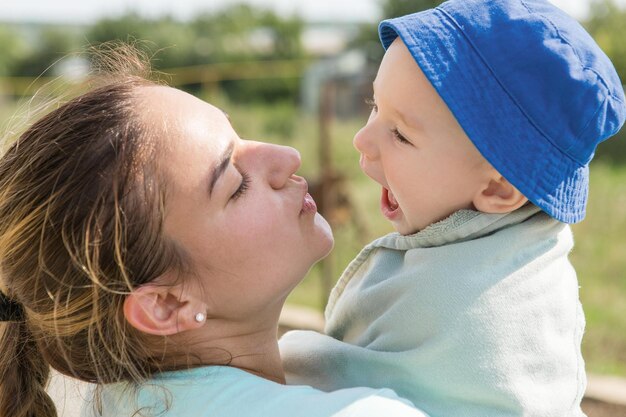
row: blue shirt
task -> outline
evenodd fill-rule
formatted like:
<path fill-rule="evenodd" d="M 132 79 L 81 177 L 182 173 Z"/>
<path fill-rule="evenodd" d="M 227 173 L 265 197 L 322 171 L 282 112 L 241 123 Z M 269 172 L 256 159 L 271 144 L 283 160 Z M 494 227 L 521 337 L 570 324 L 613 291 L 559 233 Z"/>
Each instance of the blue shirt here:
<path fill-rule="evenodd" d="M 142 408 L 142 416 L 172 417 L 176 416 L 213 417 L 256 417 L 260 416 L 283 417 L 356 417 L 392 415 L 399 417 L 429 417 L 412 407 L 410 402 L 399 398 L 390 389 L 350 388 L 327 393 L 308 386 L 286 386 L 262 378 L 236 368 L 224 366 L 208 366 L 188 370 L 168 372 L 160 374 L 140 385 L 125 383 L 105 384 L 102 391 L 102 414 L 98 413 L 96 403 L 90 402 L 83 407 L 82 417 L 104 416 L 109 417 L 129 417 Z"/>

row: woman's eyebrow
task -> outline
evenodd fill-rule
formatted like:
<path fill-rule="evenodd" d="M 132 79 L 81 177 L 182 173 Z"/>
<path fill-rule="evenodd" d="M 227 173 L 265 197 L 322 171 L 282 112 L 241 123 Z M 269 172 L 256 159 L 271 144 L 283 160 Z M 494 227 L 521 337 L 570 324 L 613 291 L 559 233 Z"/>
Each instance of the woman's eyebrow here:
<path fill-rule="evenodd" d="M 229 164 L 231 159 L 234 147 L 234 141 L 231 141 L 226 149 L 219 159 L 217 164 L 213 168 L 211 171 L 211 174 L 209 178 L 209 195 L 211 196 L 214 186 L 220 177 L 222 176 Z"/>

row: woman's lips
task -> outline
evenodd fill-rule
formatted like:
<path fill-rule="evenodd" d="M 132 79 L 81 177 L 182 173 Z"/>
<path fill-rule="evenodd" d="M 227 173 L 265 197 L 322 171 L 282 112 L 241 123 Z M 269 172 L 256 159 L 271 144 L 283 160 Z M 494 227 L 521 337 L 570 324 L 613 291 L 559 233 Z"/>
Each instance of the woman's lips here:
<path fill-rule="evenodd" d="M 386 188 L 382 186 L 381 199 L 380 205 L 382 214 L 389 220 L 395 220 L 400 216 L 401 212 L 399 205 L 392 192 Z"/>
<path fill-rule="evenodd" d="M 303 194 L 300 215 L 307 213 L 317 213 L 317 206 L 313 198 L 308 191 L 308 184 L 305 178 L 296 175 L 292 175 L 292 180 L 300 187 Z"/>
<path fill-rule="evenodd" d="M 300 213 L 302 214 L 309 213 L 316 213 L 317 211 L 317 206 L 314 200 L 311 195 L 307 192 L 304 196 L 303 199 L 302 208 Z"/>

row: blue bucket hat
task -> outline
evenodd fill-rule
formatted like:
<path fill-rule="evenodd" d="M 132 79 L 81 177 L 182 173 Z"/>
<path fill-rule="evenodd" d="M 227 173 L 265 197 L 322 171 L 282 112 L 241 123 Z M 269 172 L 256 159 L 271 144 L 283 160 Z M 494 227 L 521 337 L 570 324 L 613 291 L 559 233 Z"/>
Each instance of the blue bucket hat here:
<path fill-rule="evenodd" d="M 624 122 L 626 111 L 623 87 L 611 62 L 580 24 L 559 9 L 544 0 L 450 0 L 433 9 L 384 21 L 379 24 L 379 36 L 386 50 L 398 35 L 473 143 L 487 160 L 511 183 L 531 201 L 557 220 L 567 223 L 574 223 L 584 219 L 588 190 L 589 165 L 598 144 L 618 132 Z"/>

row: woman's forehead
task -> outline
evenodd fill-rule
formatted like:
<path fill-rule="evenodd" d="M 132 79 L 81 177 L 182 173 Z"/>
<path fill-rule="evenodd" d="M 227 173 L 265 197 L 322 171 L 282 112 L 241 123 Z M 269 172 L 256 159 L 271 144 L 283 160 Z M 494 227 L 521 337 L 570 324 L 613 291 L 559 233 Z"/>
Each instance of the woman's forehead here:
<path fill-rule="evenodd" d="M 166 175 L 179 191 L 204 188 L 209 188 L 201 185 L 208 178 L 210 173 L 219 162 L 226 149 L 232 146 L 237 137 L 225 113 L 216 107 L 180 90 L 161 86 L 147 88 L 141 92 L 140 110 L 155 139 L 155 146 L 160 148 L 160 165 Z"/>
<path fill-rule="evenodd" d="M 192 148 L 232 139 L 236 135 L 225 112 L 218 108 L 183 91 L 169 87 L 160 86 L 144 87 L 139 93 L 139 112 L 145 123 L 156 137 L 160 138 L 161 145 L 171 150 L 178 144 L 183 144 Z"/>
<path fill-rule="evenodd" d="M 214 124 L 226 124 L 230 125 L 227 114 L 220 109 L 184 91 L 170 87 L 164 86 L 146 86 L 139 89 L 138 96 L 141 103 L 140 112 L 149 118 L 158 118 L 168 120 L 170 123 L 174 121 L 183 122 L 187 118 L 201 119 Z"/>

